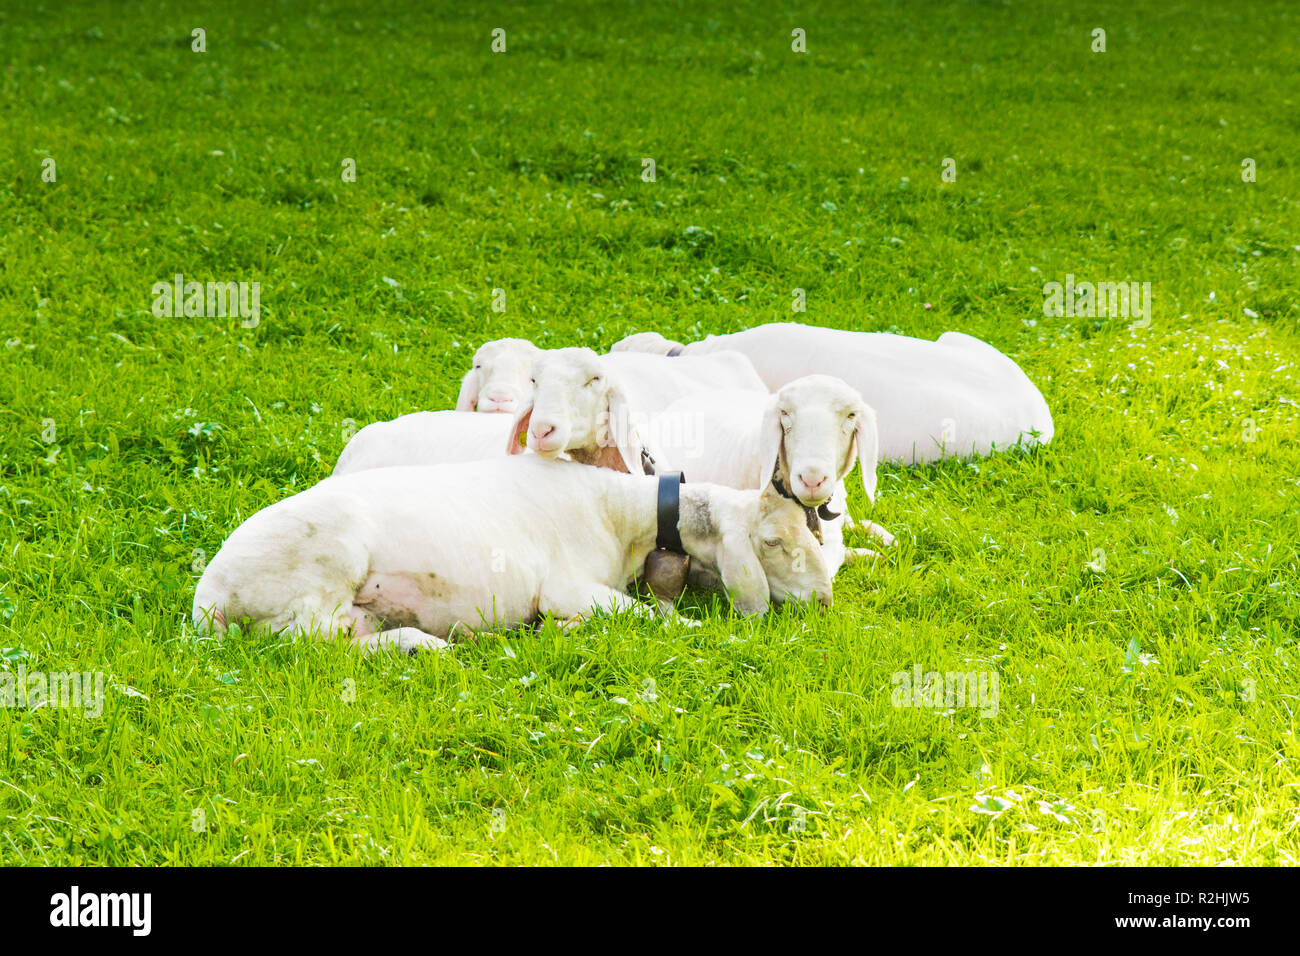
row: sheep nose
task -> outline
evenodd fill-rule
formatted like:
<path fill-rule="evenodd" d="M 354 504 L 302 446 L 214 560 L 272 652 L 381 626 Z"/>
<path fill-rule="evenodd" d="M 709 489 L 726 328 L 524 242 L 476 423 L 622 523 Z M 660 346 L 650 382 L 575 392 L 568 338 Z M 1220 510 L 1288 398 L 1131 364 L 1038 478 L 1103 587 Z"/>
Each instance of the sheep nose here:
<path fill-rule="evenodd" d="M 543 422 L 534 422 L 530 429 L 534 437 L 540 440 L 548 437 L 554 432 L 556 427 L 554 424 Z"/>
<path fill-rule="evenodd" d="M 514 395 L 508 391 L 503 389 L 492 389 L 485 392 L 485 397 L 490 401 L 496 403 L 504 403 L 514 401 Z"/>
<path fill-rule="evenodd" d="M 821 607 L 828 608 L 832 606 L 832 597 L 828 594 L 818 594 L 817 597 L 818 603 Z"/>
<path fill-rule="evenodd" d="M 805 473 L 798 474 L 799 481 L 811 492 L 815 492 L 821 490 L 827 481 L 827 477 L 824 473 L 817 477 L 817 473 Z"/>

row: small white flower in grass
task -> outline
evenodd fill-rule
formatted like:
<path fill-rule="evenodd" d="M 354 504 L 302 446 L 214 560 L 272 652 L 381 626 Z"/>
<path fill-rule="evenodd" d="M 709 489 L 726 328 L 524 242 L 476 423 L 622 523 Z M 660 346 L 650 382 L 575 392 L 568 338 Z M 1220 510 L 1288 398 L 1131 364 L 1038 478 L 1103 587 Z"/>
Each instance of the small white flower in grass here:
<path fill-rule="evenodd" d="M 1073 823 L 1074 819 L 1070 815 L 1078 810 L 1063 799 L 1059 799 L 1053 802 L 1040 800 L 1036 802 L 1040 812 L 1062 823 Z"/>
<path fill-rule="evenodd" d="M 1121 674 L 1130 678 L 1139 668 L 1143 668 L 1159 663 L 1158 658 L 1151 653 L 1143 652 L 1135 636 L 1130 642 L 1126 650 L 1125 661 L 1120 670 Z"/>
<path fill-rule="evenodd" d="M 1259 318 L 1258 313 L 1248 308 L 1243 308 L 1243 312 L 1246 317 L 1253 318 Z"/>
<path fill-rule="evenodd" d="M 975 794 L 975 803 L 967 809 L 973 812 L 996 818 L 1000 817 L 1005 811 L 1015 806 L 1015 802 L 1020 800 L 1010 790 L 1004 795 L 1015 799 L 1007 799 L 989 794 Z"/>

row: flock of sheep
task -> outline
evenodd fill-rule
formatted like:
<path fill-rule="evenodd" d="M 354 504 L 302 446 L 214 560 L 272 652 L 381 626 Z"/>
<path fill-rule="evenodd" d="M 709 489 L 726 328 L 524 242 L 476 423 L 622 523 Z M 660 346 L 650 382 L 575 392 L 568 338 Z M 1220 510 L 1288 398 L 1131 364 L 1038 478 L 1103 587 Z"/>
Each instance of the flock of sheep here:
<path fill-rule="evenodd" d="M 1010 358 L 976 338 L 951 331 L 934 340 L 779 323 L 681 345 L 652 332 L 631 335 L 604 356 L 584 347 L 543 350 L 523 339 L 502 339 L 482 345 L 464 378 L 455 410 L 416 413 L 363 427 L 347 444 L 330 479 L 252 515 L 233 533 L 207 567 L 197 587 L 192 615 L 200 633 L 245 621 L 304 634 L 349 636 L 360 647 L 439 648 L 468 633 L 516 627 L 548 613 L 565 622 L 580 620 L 596 611 L 673 614 L 673 603 L 687 584 L 724 590 L 739 613 L 755 615 L 784 600 L 831 602 L 833 578 L 843 564 L 875 553 L 844 545 L 844 528 L 856 528 L 887 546 L 893 540 L 885 528 L 849 517 L 844 482 L 857 461 L 867 499 L 874 502 L 878 461 L 910 464 L 1049 442 L 1054 432 L 1050 412 L 1039 390 Z M 642 581 L 655 601 L 643 604 L 628 588 Z"/>

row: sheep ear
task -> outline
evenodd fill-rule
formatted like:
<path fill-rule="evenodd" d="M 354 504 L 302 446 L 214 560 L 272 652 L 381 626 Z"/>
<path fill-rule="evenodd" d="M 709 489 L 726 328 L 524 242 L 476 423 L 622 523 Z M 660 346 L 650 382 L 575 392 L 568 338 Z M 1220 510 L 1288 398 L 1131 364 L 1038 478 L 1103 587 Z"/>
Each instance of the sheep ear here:
<path fill-rule="evenodd" d="M 879 459 L 879 448 L 878 425 L 876 415 L 872 408 L 863 403 L 858 410 L 855 434 L 858 461 L 861 473 L 862 487 L 870 502 L 874 504 L 877 490 L 877 467 Z"/>
<path fill-rule="evenodd" d="M 477 406 L 479 391 L 479 377 L 476 371 L 472 368 L 463 377 L 455 408 L 458 411 L 475 411 Z"/>
<path fill-rule="evenodd" d="M 519 438 L 521 431 L 526 432 L 529 426 L 534 403 L 531 400 L 521 406 L 514 419 L 509 433 L 506 454 L 511 455 L 522 454 L 526 449 L 525 445 L 520 443 Z"/>
<path fill-rule="evenodd" d="M 625 467 L 630 474 L 639 475 L 643 474 L 642 457 L 642 444 L 638 430 L 631 420 L 631 411 L 624 393 L 620 386 L 611 382 L 608 389 L 607 416 L 608 440 L 616 446 Z"/>
<path fill-rule="evenodd" d="M 769 609 L 769 584 L 761 563 L 746 533 L 741 531 L 734 531 L 723 535 L 718 557 L 718 565 L 723 583 L 735 608 L 746 616 L 763 614 Z"/>
<path fill-rule="evenodd" d="M 781 442 L 783 437 L 777 400 L 773 397 L 765 410 L 759 432 L 758 463 L 758 471 L 754 478 L 754 487 L 762 489 L 769 484 L 777 467 Z"/>

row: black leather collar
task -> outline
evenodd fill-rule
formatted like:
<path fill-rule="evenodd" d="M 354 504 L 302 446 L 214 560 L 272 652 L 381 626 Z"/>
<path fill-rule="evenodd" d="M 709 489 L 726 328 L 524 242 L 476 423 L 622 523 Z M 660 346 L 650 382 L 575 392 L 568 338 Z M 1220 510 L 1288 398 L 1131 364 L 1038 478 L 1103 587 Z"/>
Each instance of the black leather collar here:
<path fill-rule="evenodd" d="M 684 554 L 684 550 L 678 528 L 680 501 L 680 486 L 686 481 L 682 472 L 666 472 L 659 475 L 657 505 L 657 548 Z"/>
<path fill-rule="evenodd" d="M 840 513 L 832 512 L 825 502 L 815 507 L 809 506 L 798 500 L 782 483 L 774 470 L 771 484 L 780 495 L 799 504 L 804 510 L 808 528 L 821 544 L 822 537 L 819 519 L 829 521 L 839 517 Z"/>

